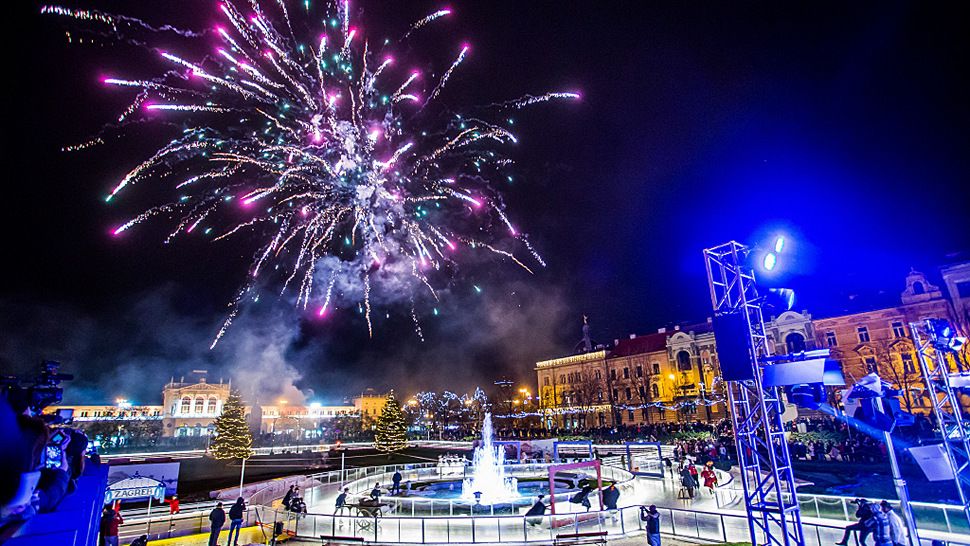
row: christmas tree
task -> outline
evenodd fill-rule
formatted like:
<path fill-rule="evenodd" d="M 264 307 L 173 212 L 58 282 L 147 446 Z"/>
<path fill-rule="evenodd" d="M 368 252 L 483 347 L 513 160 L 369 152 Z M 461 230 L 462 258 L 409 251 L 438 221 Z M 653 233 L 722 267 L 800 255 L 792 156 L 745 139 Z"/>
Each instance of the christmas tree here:
<path fill-rule="evenodd" d="M 210 451 L 215 458 L 220 460 L 237 459 L 248 459 L 252 454 L 252 436 L 245 418 L 245 411 L 240 398 L 236 392 L 232 392 L 223 407 L 222 414 L 215 421 L 215 436 L 210 445 Z"/>
<path fill-rule="evenodd" d="M 375 438 L 375 445 L 376 449 L 390 453 L 402 450 L 408 447 L 407 440 L 405 418 L 401 409 L 392 391 L 388 396 L 376 425 Z"/>

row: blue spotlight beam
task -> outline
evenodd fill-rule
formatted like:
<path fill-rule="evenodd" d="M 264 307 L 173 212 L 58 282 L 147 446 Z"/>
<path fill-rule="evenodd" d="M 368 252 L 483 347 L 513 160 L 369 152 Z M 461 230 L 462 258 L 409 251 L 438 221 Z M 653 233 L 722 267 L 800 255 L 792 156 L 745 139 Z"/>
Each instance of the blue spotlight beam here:
<path fill-rule="evenodd" d="M 753 270 L 744 264 L 750 249 L 734 240 L 722 245 L 704 250 L 705 261 L 713 309 L 716 317 L 739 313 L 744 317 L 748 357 L 753 370 L 753 379 L 727 382 L 730 412 L 735 435 L 751 543 L 769 546 L 806 546 L 797 499 L 792 466 L 782 420 L 781 388 L 763 386 L 760 360 L 771 356 L 766 334 L 762 309 Z"/>
<path fill-rule="evenodd" d="M 934 331 L 929 321 L 910 323 L 910 329 L 927 392 L 930 396 L 930 402 L 942 436 L 942 441 L 954 478 L 967 521 L 970 523 L 970 432 L 967 428 L 970 424 L 963 418 L 960 400 L 951 383 L 951 377 L 961 375 L 952 373 L 947 356 L 947 351 L 934 347 Z"/>

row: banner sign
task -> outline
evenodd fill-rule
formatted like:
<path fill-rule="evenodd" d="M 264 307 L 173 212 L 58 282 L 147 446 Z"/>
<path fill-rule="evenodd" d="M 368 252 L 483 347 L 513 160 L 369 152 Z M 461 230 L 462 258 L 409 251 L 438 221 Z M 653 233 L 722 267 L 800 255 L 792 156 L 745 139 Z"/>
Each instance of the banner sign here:
<path fill-rule="evenodd" d="M 147 478 L 163 484 L 165 490 L 164 495 L 175 495 L 177 490 L 180 462 L 166 462 L 164 463 L 141 463 L 117 465 L 111 465 L 109 470 L 108 481 L 109 488 L 114 484 L 123 480 L 135 478 Z M 149 495 L 142 495 L 143 499 Z"/>

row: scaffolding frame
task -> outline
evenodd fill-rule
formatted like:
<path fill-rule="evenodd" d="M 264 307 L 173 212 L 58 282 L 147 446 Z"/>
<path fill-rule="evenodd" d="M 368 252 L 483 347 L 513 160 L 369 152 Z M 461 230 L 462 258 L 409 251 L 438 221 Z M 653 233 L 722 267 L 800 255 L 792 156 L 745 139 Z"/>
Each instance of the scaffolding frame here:
<path fill-rule="evenodd" d="M 947 351 L 935 347 L 933 331 L 927 322 L 910 322 L 910 329 L 921 371 L 942 438 L 942 444 L 946 454 L 947 462 L 951 469 L 966 519 L 970 524 L 970 432 L 967 428 L 970 423 L 964 419 L 958 393 L 953 386 L 953 379 L 966 377 L 966 373 L 952 372 L 947 357 Z M 936 366 L 930 367 L 931 362 Z"/>
<path fill-rule="evenodd" d="M 765 330 L 764 318 L 753 269 L 745 264 L 751 249 L 734 240 L 703 251 L 713 310 L 716 316 L 739 313 L 746 319 L 747 345 L 754 379 L 727 382 L 730 413 L 735 437 L 751 543 L 780 546 L 806 546 L 797 499 L 792 466 L 782 420 L 783 406 L 780 387 L 763 387 L 760 359 L 771 357 L 771 352 Z"/>

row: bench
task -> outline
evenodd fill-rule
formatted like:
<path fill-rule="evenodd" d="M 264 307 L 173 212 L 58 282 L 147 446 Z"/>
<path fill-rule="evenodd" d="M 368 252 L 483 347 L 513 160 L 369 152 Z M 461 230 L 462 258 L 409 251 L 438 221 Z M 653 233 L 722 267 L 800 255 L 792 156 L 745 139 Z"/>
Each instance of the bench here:
<path fill-rule="evenodd" d="M 324 535 L 320 535 L 323 544 L 326 545 L 341 543 L 355 543 L 362 544 L 366 541 L 362 537 L 350 536 Z"/>
<path fill-rule="evenodd" d="M 555 546 L 566 545 L 605 545 L 607 541 L 606 537 L 609 532 L 603 531 L 597 532 L 586 532 L 566 534 L 557 534 L 554 541 Z"/>

